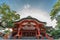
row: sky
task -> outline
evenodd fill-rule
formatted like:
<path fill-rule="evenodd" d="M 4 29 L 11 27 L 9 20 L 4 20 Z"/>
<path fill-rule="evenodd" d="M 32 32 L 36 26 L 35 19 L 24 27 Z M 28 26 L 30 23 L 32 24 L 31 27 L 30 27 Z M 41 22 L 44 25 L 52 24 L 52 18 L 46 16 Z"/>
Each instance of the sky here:
<path fill-rule="evenodd" d="M 21 18 L 28 17 L 26 16 L 31 16 L 39 20 L 47 23 L 47 26 L 51 26 L 55 27 L 56 23 L 56 20 L 51 21 L 50 17 L 50 13 L 52 9 L 54 4 L 55 4 L 57 0 L 0 0 L 0 5 L 2 5 L 2 3 L 5 3 L 9 5 L 11 9 L 11 10 L 15 10 L 17 13 L 18 14 L 22 15 L 21 16 Z"/>

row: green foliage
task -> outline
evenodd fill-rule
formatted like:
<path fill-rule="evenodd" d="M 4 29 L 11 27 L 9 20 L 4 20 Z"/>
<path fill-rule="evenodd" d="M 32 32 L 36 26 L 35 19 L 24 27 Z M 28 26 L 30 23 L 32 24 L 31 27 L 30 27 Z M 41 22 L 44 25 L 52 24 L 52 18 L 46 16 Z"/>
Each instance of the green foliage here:
<path fill-rule="evenodd" d="M 60 6 L 60 0 L 57 0 L 57 1 L 54 6 L 54 8 L 59 8 Z"/>
<path fill-rule="evenodd" d="M 54 36 L 54 38 L 60 38 L 60 15 L 56 15 L 58 14 L 59 11 L 60 13 L 60 0 L 58 0 L 55 4 L 53 8 L 50 13 L 51 19 L 53 19 L 51 20 L 56 19 L 57 22 L 55 23 L 57 24 L 55 28 L 58 30 L 53 30 L 51 33 L 52 36 Z"/>
<path fill-rule="evenodd" d="M 57 39 L 58 38 L 60 37 L 60 30 L 53 30 L 51 33 L 52 36 Z"/>
<path fill-rule="evenodd" d="M 51 11 L 50 14 L 52 21 L 54 19 L 60 10 L 60 0 L 58 0 Z"/>
<path fill-rule="evenodd" d="M 60 29 L 60 16 L 59 14 L 56 18 L 57 22 L 55 23 L 57 24 L 56 27 L 58 29 Z"/>
<path fill-rule="evenodd" d="M 2 20 L 2 22 L 3 22 L 7 23 L 7 27 L 13 27 L 14 26 L 13 22 L 16 20 L 20 19 L 20 15 L 15 13 L 17 12 L 12 10 L 11 10 L 9 6 L 7 4 L 3 3 L 4 4 L 0 5 L 0 16 Z"/>
<path fill-rule="evenodd" d="M 5 34 L 9 34 L 10 32 L 10 30 L 5 30 L 4 32 Z"/>

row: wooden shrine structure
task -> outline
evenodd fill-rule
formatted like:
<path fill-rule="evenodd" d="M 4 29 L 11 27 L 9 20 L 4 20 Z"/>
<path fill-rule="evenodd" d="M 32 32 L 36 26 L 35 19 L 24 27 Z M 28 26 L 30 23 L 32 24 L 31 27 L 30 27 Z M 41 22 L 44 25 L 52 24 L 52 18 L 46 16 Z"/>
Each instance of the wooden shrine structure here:
<path fill-rule="evenodd" d="M 15 23 L 15 27 L 13 28 L 12 37 L 14 38 L 18 38 L 19 39 L 23 37 L 36 37 L 37 39 L 41 38 L 42 40 L 45 36 L 48 40 L 48 38 L 52 38 L 46 33 L 46 29 L 45 25 L 46 27 L 46 22 L 44 22 L 40 21 L 35 18 L 33 18 L 29 16 L 27 17 L 22 19 L 16 22 Z"/>

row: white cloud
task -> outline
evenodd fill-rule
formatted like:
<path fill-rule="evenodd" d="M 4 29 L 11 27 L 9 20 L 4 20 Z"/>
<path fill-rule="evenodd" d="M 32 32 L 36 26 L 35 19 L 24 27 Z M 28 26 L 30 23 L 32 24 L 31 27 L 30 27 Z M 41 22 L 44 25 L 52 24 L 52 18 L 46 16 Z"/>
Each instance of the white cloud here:
<path fill-rule="evenodd" d="M 31 7 L 28 3 L 26 6 L 25 4 L 23 10 L 16 12 L 21 15 L 21 18 L 28 17 L 26 16 L 31 16 L 41 21 L 46 22 L 47 22 L 47 26 L 53 26 L 53 28 L 56 24 L 56 20 L 52 21 L 51 20 L 48 12 L 46 12 L 40 9 L 40 10 L 35 8 L 31 8 Z"/>
<path fill-rule="evenodd" d="M 30 5 L 28 4 L 26 5 L 24 5 L 24 9 L 26 9 L 30 8 Z"/>

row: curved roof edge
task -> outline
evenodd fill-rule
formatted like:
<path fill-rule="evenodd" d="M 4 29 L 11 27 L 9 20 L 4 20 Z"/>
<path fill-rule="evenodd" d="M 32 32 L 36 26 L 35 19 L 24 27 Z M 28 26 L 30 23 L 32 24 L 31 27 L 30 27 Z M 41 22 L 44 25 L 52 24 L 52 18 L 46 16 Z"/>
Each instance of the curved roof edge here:
<path fill-rule="evenodd" d="M 42 23 L 46 24 L 46 22 L 39 21 L 39 20 L 30 16 L 26 16 L 28 17 L 23 18 L 18 21 L 15 22 L 19 22 L 25 19 L 32 19 Z"/>

